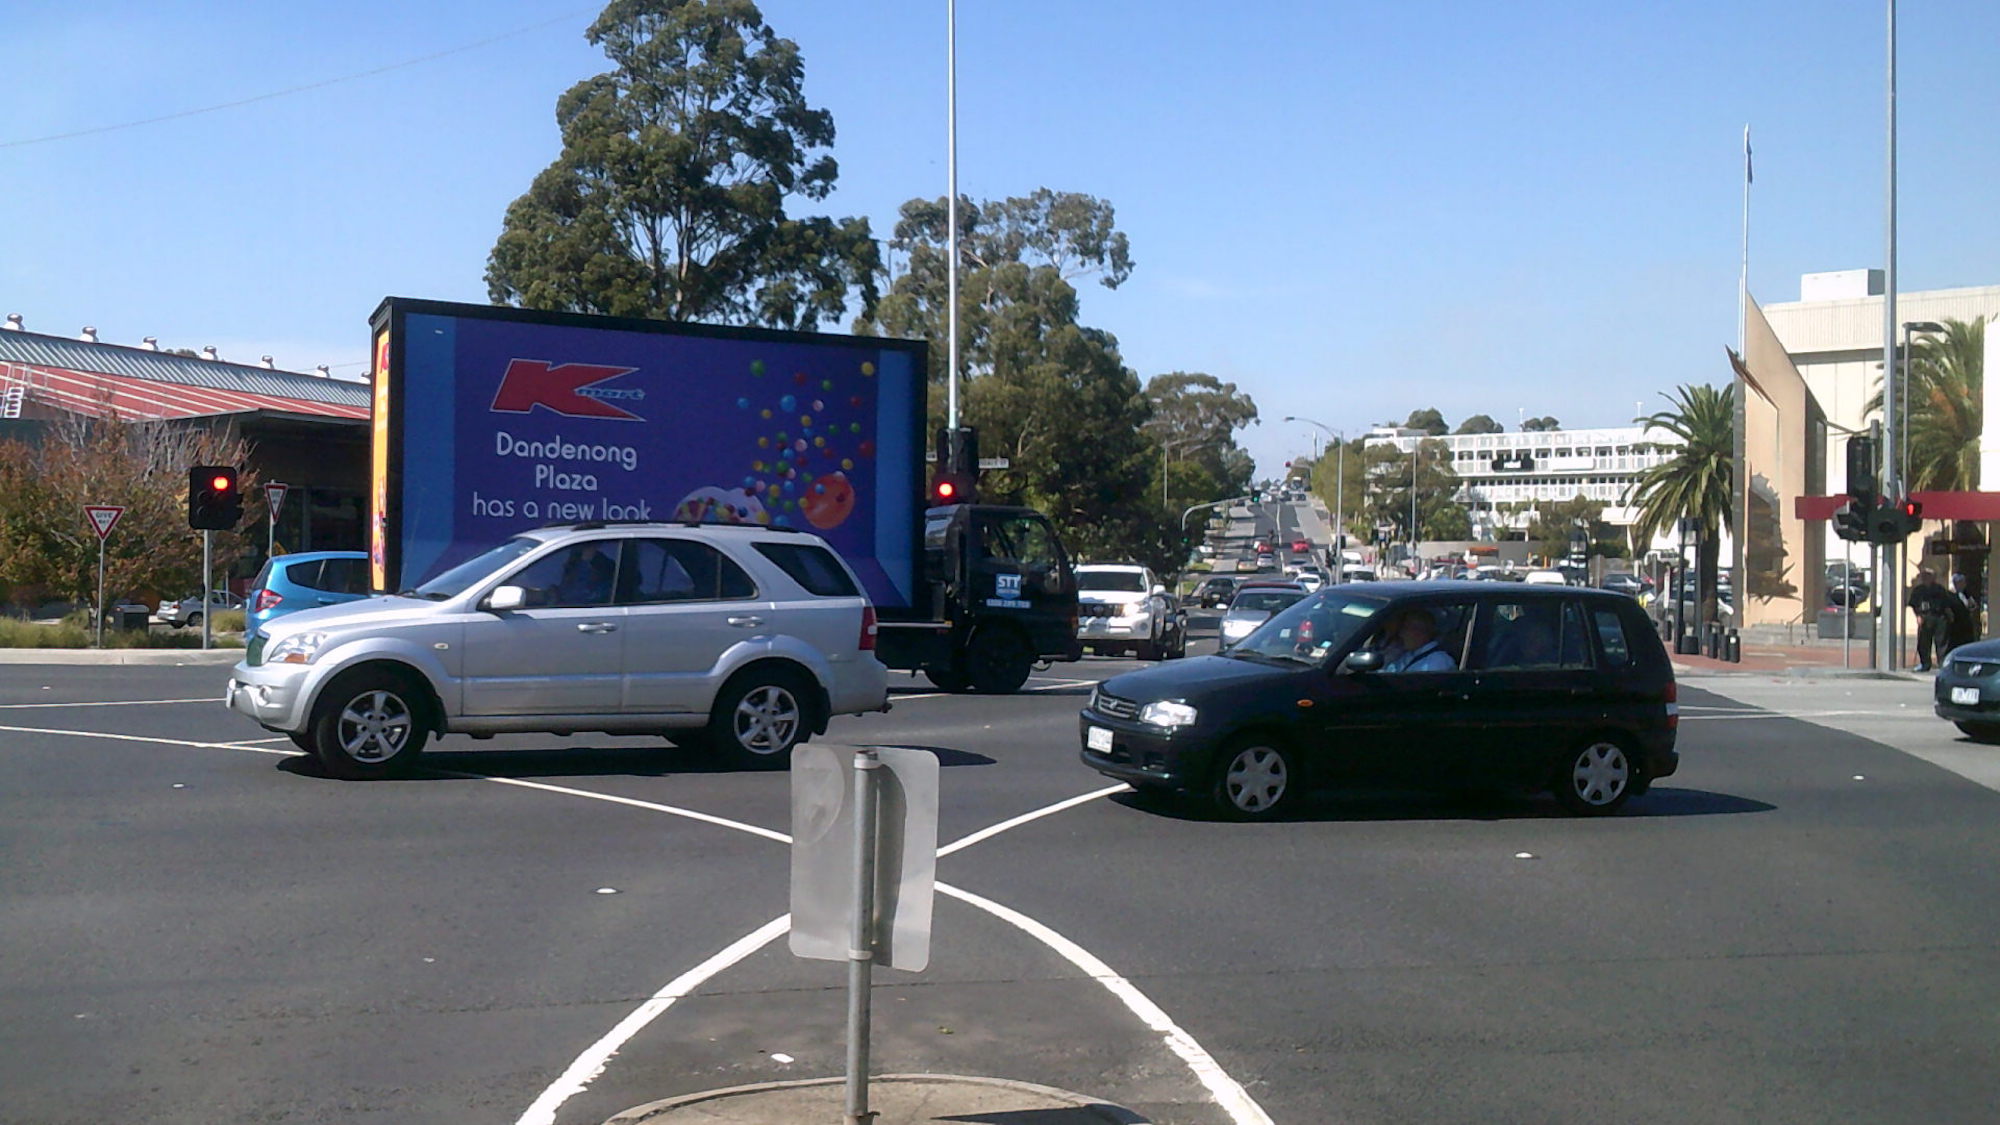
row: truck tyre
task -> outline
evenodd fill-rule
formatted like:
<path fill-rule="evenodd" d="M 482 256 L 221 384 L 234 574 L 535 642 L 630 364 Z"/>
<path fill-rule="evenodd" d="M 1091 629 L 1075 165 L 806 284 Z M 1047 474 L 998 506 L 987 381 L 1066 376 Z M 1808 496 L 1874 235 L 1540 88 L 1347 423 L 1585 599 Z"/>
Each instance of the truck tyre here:
<path fill-rule="evenodd" d="M 813 728 L 814 692 L 799 674 L 780 668 L 752 668 L 732 679 L 716 697 L 707 734 L 723 758 L 742 769 L 788 769 L 792 749 L 808 738 Z"/>
<path fill-rule="evenodd" d="M 954 693 L 964 693 L 968 688 L 969 682 L 963 668 L 963 659 L 954 659 L 948 667 L 926 667 L 923 672 L 933 685 L 943 691 Z"/>
<path fill-rule="evenodd" d="M 1011 628 L 985 628 L 975 633 L 962 659 L 972 690 L 985 694 L 1009 694 L 1019 691 L 1031 672 L 1034 655 L 1020 634 Z"/>
<path fill-rule="evenodd" d="M 376 779 L 407 769 L 417 758 L 429 734 L 429 702 L 425 689 L 409 676 L 385 669 L 364 667 L 341 675 L 325 688 L 316 703 L 309 731 L 314 753 L 327 775 L 346 780 Z"/>

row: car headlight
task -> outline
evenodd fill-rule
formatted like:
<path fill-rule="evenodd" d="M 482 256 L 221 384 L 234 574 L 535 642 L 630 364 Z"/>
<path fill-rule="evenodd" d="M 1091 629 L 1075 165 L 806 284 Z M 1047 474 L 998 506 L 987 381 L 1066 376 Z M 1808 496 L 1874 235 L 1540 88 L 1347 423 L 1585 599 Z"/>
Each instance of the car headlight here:
<path fill-rule="evenodd" d="M 1131 620 L 1142 620 L 1150 617 L 1150 611 L 1145 603 L 1129 603 L 1118 612 L 1121 618 Z"/>
<path fill-rule="evenodd" d="M 1193 725 L 1197 719 L 1197 709 L 1191 705 L 1178 701 L 1158 701 L 1144 705 L 1137 716 L 1140 722 L 1168 729 Z"/>
<path fill-rule="evenodd" d="M 288 636 L 269 646 L 264 653 L 264 664 L 280 663 L 307 664 L 313 660 L 328 639 L 329 634 L 325 632 L 303 632 Z"/>

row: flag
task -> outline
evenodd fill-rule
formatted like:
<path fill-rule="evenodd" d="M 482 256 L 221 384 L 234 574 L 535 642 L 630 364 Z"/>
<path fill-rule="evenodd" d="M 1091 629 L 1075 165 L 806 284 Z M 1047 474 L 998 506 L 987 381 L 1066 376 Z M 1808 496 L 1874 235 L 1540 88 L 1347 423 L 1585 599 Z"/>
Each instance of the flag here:
<path fill-rule="evenodd" d="M 1745 174 L 1746 184 L 1754 183 L 1754 178 L 1752 166 L 1752 152 L 1750 136 L 1750 127 L 1746 124 L 1744 131 Z"/>

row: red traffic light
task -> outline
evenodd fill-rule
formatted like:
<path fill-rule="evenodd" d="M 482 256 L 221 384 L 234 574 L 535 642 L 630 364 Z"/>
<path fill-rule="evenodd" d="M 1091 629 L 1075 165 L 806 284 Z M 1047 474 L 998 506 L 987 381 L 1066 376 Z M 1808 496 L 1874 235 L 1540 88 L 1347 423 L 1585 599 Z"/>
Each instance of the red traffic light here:
<path fill-rule="evenodd" d="M 1906 517 L 1915 518 L 1921 518 L 1922 504 L 1912 499 L 1904 499 L 1899 507 Z"/>
<path fill-rule="evenodd" d="M 225 475 L 218 475 L 213 477 L 210 483 L 210 487 L 218 492 L 227 490 L 231 488 L 234 482 L 231 478 Z"/>
<path fill-rule="evenodd" d="M 937 497 L 941 500 L 948 501 L 956 497 L 957 487 L 953 481 L 946 480 L 938 482 L 935 490 Z"/>

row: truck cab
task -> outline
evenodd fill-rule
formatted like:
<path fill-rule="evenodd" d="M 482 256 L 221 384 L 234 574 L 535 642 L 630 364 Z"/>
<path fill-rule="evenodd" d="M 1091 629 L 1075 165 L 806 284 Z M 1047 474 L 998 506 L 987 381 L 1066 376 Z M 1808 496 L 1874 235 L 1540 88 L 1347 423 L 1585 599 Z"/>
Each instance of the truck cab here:
<path fill-rule="evenodd" d="M 976 504 L 956 504 L 927 509 L 923 522 L 925 600 L 909 615 L 884 610 L 877 656 L 893 668 L 921 669 L 933 683 L 946 690 L 1003 693 L 1019 690 L 1035 663 L 1079 659 L 1082 651 L 1076 637 L 1078 595 L 1070 561 L 1053 526 L 1041 513 L 1029 508 Z"/>

